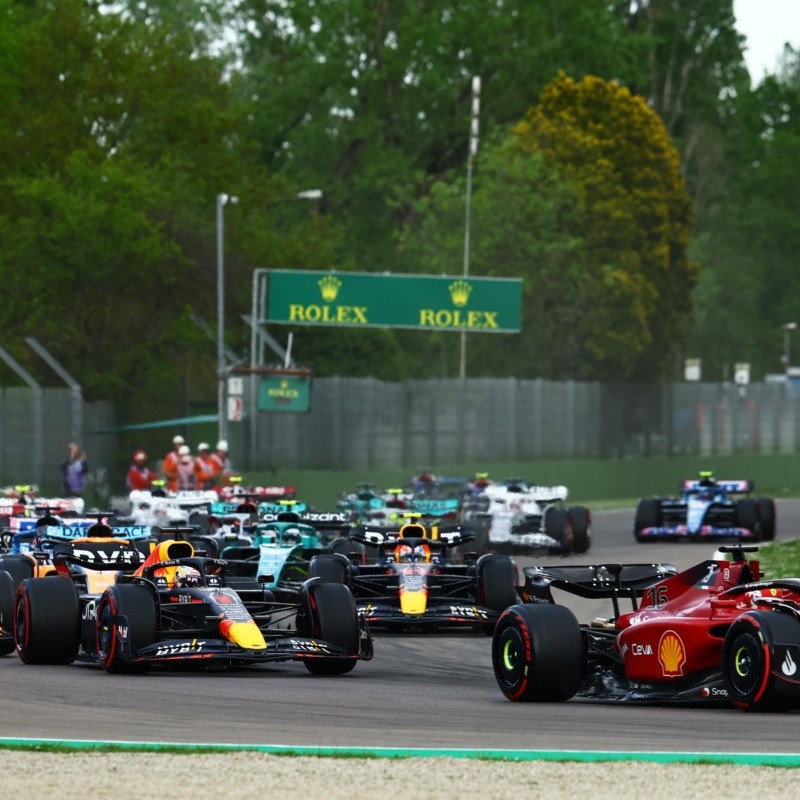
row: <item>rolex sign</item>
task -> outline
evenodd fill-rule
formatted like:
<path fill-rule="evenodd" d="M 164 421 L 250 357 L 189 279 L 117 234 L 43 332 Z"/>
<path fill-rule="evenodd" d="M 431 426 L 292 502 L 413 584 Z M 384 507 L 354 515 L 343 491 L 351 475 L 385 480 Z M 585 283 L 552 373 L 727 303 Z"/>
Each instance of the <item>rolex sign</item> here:
<path fill-rule="evenodd" d="M 280 371 L 276 370 L 273 374 L 262 377 L 259 384 L 258 411 L 280 411 L 307 412 L 310 407 L 310 392 L 311 372 L 301 370 L 292 370 Z"/>
<path fill-rule="evenodd" d="M 360 273 L 327 273 L 315 271 L 269 271 L 268 277 L 266 322 L 283 324 L 364 327 L 389 327 L 493 333 L 514 333 L 520 330 L 522 281 L 515 278 L 486 278 Z"/>

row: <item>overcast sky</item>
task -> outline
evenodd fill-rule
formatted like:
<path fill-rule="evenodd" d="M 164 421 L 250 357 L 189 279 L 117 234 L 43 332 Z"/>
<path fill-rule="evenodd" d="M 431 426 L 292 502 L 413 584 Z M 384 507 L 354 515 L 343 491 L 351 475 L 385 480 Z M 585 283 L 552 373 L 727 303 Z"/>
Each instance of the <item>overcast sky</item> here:
<path fill-rule="evenodd" d="M 734 13 L 736 18 L 738 31 L 747 37 L 745 59 L 752 78 L 755 84 L 763 78 L 765 72 L 775 73 L 777 61 L 787 40 L 795 50 L 800 47 L 800 0 L 734 0 Z"/>

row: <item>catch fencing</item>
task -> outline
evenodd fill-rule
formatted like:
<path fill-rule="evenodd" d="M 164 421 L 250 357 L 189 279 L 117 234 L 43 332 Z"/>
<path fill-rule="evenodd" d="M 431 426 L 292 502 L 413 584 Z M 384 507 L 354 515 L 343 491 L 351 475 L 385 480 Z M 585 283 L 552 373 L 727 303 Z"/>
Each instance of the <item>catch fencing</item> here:
<path fill-rule="evenodd" d="M 255 436 L 251 469 L 356 469 L 407 468 L 504 460 L 610 458 L 692 455 L 770 454 L 794 452 L 800 440 L 800 394 L 785 384 L 762 383 L 746 387 L 715 383 L 673 383 L 651 384 L 501 379 L 452 379 L 387 383 L 372 379 L 323 378 L 313 380 L 309 413 L 260 412 L 255 427 L 244 421 L 243 442 Z"/>
<path fill-rule="evenodd" d="M 82 415 L 77 419 L 81 430 L 77 430 L 73 395 L 69 388 L 43 388 L 40 403 L 36 392 L 28 388 L 10 387 L 0 389 L 0 485 L 4 486 L 22 483 L 33 483 L 50 493 L 61 492 L 60 464 L 66 459 L 68 443 L 75 441 L 88 454 L 90 490 L 101 498 L 108 496 L 107 477 L 116 459 L 117 437 L 95 435 L 98 431 L 114 427 L 116 418 L 113 402 L 83 403 Z"/>
<path fill-rule="evenodd" d="M 800 392 L 785 384 L 762 383 L 744 387 L 713 383 L 676 383 L 650 384 L 474 378 L 387 383 L 375 379 L 315 378 L 311 388 L 311 407 L 308 413 L 259 412 L 254 426 L 249 418 L 229 424 L 234 465 L 245 470 L 343 469 L 357 470 L 434 467 L 451 464 L 552 459 L 624 458 L 690 455 L 774 454 L 795 452 L 800 444 Z M 35 397 L 29 388 L 0 388 L 0 485 L 31 481 L 56 492 L 60 486 L 60 467 L 70 441 L 77 440 L 89 453 L 91 487 L 101 501 L 122 479 L 127 456 L 118 449 L 131 443 L 112 432 L 117 423 L 113 403 L 107 402 L 83 403 L 82 434 L 74 431 L 73 397 L 67 388 L 43 388 L 38 426 Z"/>

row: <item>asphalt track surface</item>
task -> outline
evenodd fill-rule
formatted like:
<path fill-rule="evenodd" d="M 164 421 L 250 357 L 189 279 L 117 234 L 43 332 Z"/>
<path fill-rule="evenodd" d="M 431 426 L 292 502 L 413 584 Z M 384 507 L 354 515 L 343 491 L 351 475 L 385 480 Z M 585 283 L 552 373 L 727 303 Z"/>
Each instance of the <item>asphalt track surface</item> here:
<path fill-rule="evenodd" d="M 0 716 L 0 738 L 19 738 L 408 748 L 645 751 L 760 753 L 797 753 L 798 714 L 748 714 L 734 709 L 636 706 L 611 702 L 573 700 L 559 704 L 519 704 L 506 701 L 495 684 L 491 666 L 489 637 L 474 634 L 398 635 L 375 635 L 375 660 L 359 664 L 348 676 L 312 677 L 300 663 L 283 663 L 222 672 L 153 671 L 143 676 L 112 676 L 93 666 L 38 667 L 22 665 L 16 655 L 0 658 L 0 682 L 3 697 Z M 710 544 L 636 544 L 631 534 L 632 510 L 595 513 L 592 551 L 568 560 L 575 563 L 629 562 L 670 562 L 680 569 L 712 556 Z M 800 500 L 778 501 L 778 540 L 800 538 Z M 590 604 L 574 607 L 581 621 L 603 614 Z M 533 559 L 520 559 L 521 565 L 535 563 Z"/>

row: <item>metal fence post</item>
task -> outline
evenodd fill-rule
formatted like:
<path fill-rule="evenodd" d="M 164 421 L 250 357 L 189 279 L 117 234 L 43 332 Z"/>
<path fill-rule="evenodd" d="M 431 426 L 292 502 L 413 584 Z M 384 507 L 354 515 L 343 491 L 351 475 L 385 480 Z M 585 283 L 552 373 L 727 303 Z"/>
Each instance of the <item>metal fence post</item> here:
<path fill-rule="evenodd" d="M 33 398 L 33 454 L 33 464 L 34 480 L 37 484 L 41 484 L 43 475 L 43 413 L 42 388 L 33 378 L 4 348 L 0 347 L 0 356 L 6 363 L 32 390 Z"/>
<path fill-rule="evenodd" d="M 72 427 L 71 438 L 84 446 L 83 403 L 82 387 L 44 347 L 33 337 L 26 337 L 25 341 L 53 370 L 69 387 L 71 395 L 71 419 Z"/>

